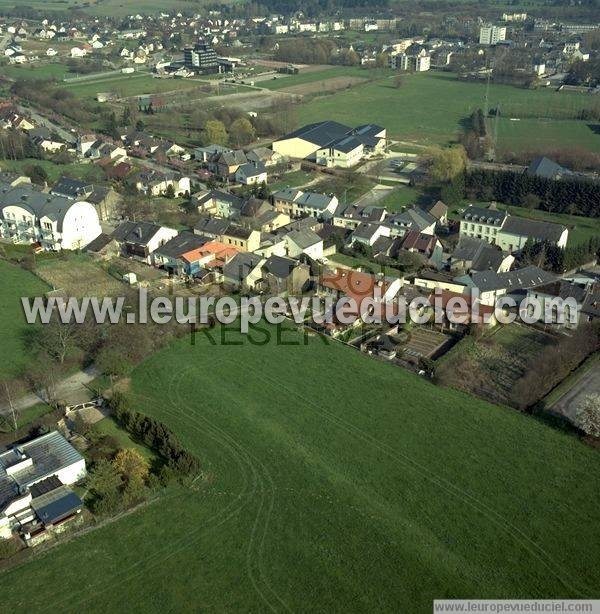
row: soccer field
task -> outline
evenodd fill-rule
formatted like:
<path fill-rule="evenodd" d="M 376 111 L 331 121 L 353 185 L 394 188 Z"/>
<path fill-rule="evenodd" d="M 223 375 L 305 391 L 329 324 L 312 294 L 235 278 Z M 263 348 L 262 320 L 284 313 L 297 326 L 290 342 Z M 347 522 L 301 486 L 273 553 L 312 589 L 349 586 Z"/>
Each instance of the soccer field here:
<path fill-rule="evenodd" d="M 390 137 L 404 141 L 412 141 L 424 145 L 444 143 L 456 138 L 463 129 L 464 122 L 476 109 L 485 107 L 485 83 L 460 81 L 451 73 L 430 72 L 403 76 L 401 87 L 395 87 L 393 75 L 329 95 L 316 97 L 301 106 L 299 116 L 301 124 L 328 119 L 333 119 L 354 126 L 364 123 L 374 122 L 386 127 Z M 543 147 L 578 146 L 594 151 L 600 151 L 600 138 L 591 122 L 564 118 L 581 109 L 598 105 L 594 98 L 583 94 L 560 92 L 548 88 L 536 90 L 491 84 L 489 96 L 490 109 L 500 105 L 501 117 L 498 123 L 498 147 L 505 150 L 530 150 L 536 147 Z"/>
<path fill-rule="evenodd" d="M 126 612 L 190 611 L 299 612 L 431 612 L 432 599 L 442 597 L 594 597 L 600 582 L 600 511 L 596 503 L 600 480 L 598 452 L 517 412 L 496 407 L 452 390 L 441 389 L 418 377 L 337 344 L 328 345 L 313 336 L 305 346 L 294 328 L 283 334 L 278 344 L 273 326 L 252 333 L 255 344 L 232 330 L 222 339 L 217 328 L 213 342 L 200 334 L 193 346 L 187 337 L 150 357 L 134 371 L 131 385 L 138 409 L 166 422 L 204 462 L 204 476 L 191 488 L 175 487 L 157 502 L 118 521 L 51 550 L 20 567 L 0 575 L 4 606 L 7 611 Z"/>

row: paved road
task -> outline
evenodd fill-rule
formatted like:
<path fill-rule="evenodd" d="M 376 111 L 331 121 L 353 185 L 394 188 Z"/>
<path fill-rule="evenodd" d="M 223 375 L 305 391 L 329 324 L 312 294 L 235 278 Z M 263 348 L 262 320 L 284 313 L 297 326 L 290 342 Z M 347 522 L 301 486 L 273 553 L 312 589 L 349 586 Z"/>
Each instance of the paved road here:
<path fill-rule="evenodd" d="M 76 403 L 88 398 L 86 386 L 100 374 L 93 365 L 64 379 L 57 387 L 57 392 L 56 397 L 62 401 L 70 403 Z M 27 408 L 46 401 L 42 394 L 30 393 L 12 402 L 15 409 L 20 410 Z M 8 415 L 10 410 L 7 404 L 0 405 L 0 415 Z"/>
<path fill-rule="evenodd" d="M 353 205 L 357 206 L 372 205 L 383 199 L 387 195 L 395 189 L 394 187 L 381 185 L 376 185 L 371 189 L 354 201 Z"/>
<path fill-rule="evenodd" d="M 64 128 L 58 124 L 40 114 L 31 108 L 20 105 L 16 105 L 20 112 L 30 116 L 36 124 L 43 126 L 54 132 L 66 142 L 71 145 L 76 145 L 77 141 L 77 134 L 74 133 Z"/>

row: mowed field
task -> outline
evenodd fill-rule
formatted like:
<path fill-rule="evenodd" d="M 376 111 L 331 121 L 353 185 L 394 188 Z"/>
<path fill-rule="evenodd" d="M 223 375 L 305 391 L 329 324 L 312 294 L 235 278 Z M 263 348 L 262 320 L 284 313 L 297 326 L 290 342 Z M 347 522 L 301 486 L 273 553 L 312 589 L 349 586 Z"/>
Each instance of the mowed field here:
<path fill-rule="evenodd" d="M 400 140 L 417 142 L 423 145 L 448 143 L 462 131 L 464 122 L 475 109 L 483 108 L 486 87 L 484 83 L 459 81 L 453 74 L 433 72 L 404 76 L 400 87 L 394 87 L 394 74 L 387 70 L 388 76 L 353 88 L 314 98 L 300 107 L 299 124 L 328 119 L 332 119 L 352 125 L 375 122 L 387 127 L 389 136 Z M 527 90 L 505 85 L 491 85 L 489 94 L 490 108 L 501 107 L 501 118 L 498 123 L 498 147 L 505 150 L 525 149 L 529 150 L 539 147 L 579 146 L 594 151 L 600 151 L 600 137 L 588 121 L 551 118 L 569 116 L 573 111 L 597 105 L 597 101 L 589 95 L 568 92 L 557 92 L 551 89 Z"/>
<path fill-rule="evenodd" d="M 63 84 L 64 87 L 80 98 L 94 98 L 98 92 L 109 92 L 119 97 L 126 97 L 139 95 L 160 93 L 199 88 L 202 84 L 196 81 L 181 79 L 165 79 L 155 78 L 146 73 L 127 74 L 94 80 L 86 80 L 79 82 L 71 82 Z"/>
<path fill-rule="evenodd" d="M 592 597 L 600 584 L 600 510 L 596 504 L 600 480 L 600 464 L 597 451 L 520 413 L 487 404 L 456 391 L 437 388 L 423 379 L 342 346 L 313 338 L 305 345 L 294 327 L 276 342 L 274 327 L 260 327 L 273 337 L 253 329 L 254 344 L 237 332 L 215 333 L 214 344 L 200 334 L 193 345 L 186 337 L 147 359 L 133 373 L 132 388 L 139 409 L 166 422 L 204 461 L 204 475 L 190 488 L 174 488 L 153 505 L 44 553 L 25 565 L 0 575 L 5 611 L 120 612 L 212 611 L 219 612 L 431 612 L 433 598 L 445 597 Z"/>
<path fill-rule="evenodd" d="M 13 264 L 0 260 L 0 277 L 2 281 L 2 289 L 0 293 L 0 379 L 4 377 L 15 377 L 29 364 L 25 347 L 24 336 L 27 326 L 21 303 L 21 297 L 27 297 L 42 296 L 49 288 L 33 274 Z"/>

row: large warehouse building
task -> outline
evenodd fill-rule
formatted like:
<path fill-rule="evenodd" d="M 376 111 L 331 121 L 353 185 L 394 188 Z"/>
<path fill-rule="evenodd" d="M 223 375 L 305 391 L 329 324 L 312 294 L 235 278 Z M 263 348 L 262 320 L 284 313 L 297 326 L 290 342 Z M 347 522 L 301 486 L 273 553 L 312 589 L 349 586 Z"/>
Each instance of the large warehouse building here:
<path fill-rule="evenodd" d="M 334 121 L 324 121 L 307 125 L 288 134 L 273 143 L 272 147 L 274 151 L 289 158 L 310 160 L 324 166 L 349 168 L 355 165 L 370 154 L 381 153 L 385 150 L 386 142 L 386 129 L 374 124 L 360 126 L 354 129 Z"/>

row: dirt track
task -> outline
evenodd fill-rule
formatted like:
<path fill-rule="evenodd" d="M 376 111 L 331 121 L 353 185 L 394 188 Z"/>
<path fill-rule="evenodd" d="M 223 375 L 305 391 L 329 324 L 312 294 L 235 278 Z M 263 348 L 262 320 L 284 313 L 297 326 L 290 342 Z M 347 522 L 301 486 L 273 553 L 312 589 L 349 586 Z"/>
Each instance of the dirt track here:
<path fill-rule="evenodd" d="M 338 91 L 367 81 L 367 78 L 357 77 L 348 77 L 340 76 L 321 80 L 303 84 L 293 85 L 282 88 L 278 91 L 301 95 L 308 95 L 317 93 L 332 92 Z"/>
<path fill-rule="evenodd" d="M 592 394 L 600 394 L 600 363 L 596 363 L 570 390 L 556 401 L 548 410 L 564 416 L 572 421 L 574 418 L 576 409 L 578 405 L 585 396 Z"/>

